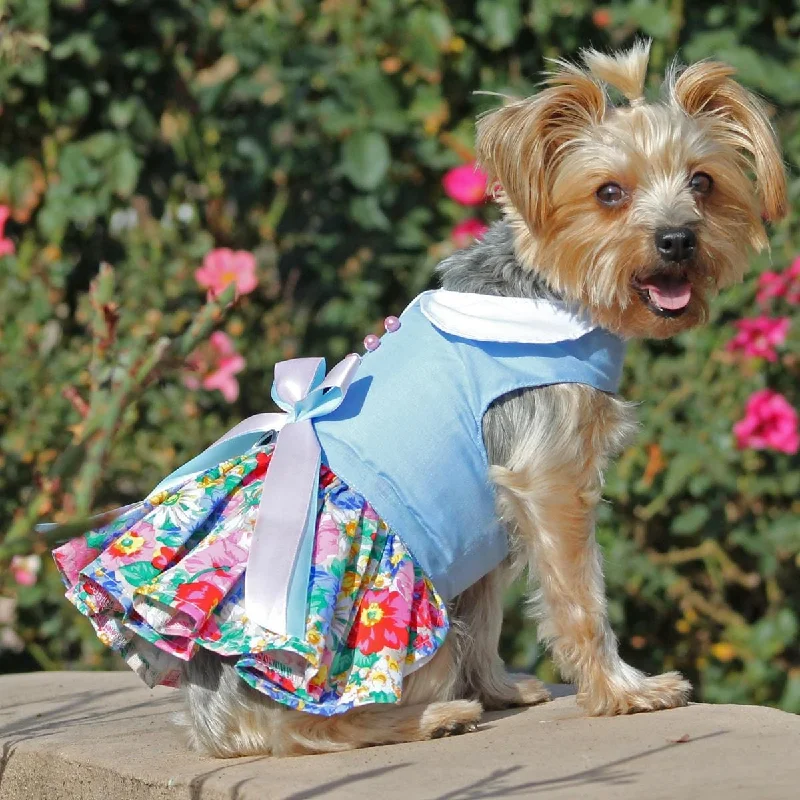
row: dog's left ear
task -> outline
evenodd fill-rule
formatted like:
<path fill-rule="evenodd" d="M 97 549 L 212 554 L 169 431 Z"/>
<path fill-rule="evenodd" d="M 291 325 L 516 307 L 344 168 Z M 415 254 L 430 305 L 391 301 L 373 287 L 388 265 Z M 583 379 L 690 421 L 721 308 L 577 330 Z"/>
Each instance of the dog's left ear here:
<path fill-rule="evenodd" d="M 548 77 L 545 90 L 530 98 L 512 101 L 506 105 L 484 115 L 478 120 L 476 146 L 478 162 L 487 172 L 491 183 L 500 182 L 503 197 L 524 219 L 533 230 L 541 228 L 548 216 L 552 178 L 558 163 L 585 128 L 602 120 L 606 107 L 606 99 L 602 87 L 585 72 L 567 63 L 559 63 L 560 70 Z"/>
<path fill-rule="evenodd" d="M 787 210 L 787 196 L 786 177 L 779 144 L 764 107 L 760 100 L 733 79 L 736 70 L 723 62 L 703 61 L 689 66 L 675 78 L 671 89 L 672 101 L 691 116 L 707 115 L 721 122 L 724 136 L 727 142 L 750 158 L 755 174 L 763 212 L 771 222 L 786 216 Z"/>

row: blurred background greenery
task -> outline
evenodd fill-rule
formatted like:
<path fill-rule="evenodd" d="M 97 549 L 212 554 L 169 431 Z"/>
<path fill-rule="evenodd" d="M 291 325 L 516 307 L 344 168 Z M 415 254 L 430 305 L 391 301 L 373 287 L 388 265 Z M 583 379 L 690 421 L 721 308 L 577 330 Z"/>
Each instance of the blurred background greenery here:
<path fill-rule="evenodd" d="M 583 0 L 440 2 L 436 0 L 0 0 L 0 671 L 118 666 L 67 601 L 50 559 L 48 536 L 30 532 L 37 519 L 62 521 L 134 500 L 242 417 L 267 409 L 273 363 L 299 354 L 341 357 L 433 281 L 433 266 L 498 214 L 490 204 L 465 205 L 447 194 L 441 181 L 454 168 L 473 161 L 474 116 L 497 101 L 475 91 L 531 94 L 548 57 L 574 56 L 581 46 L 622 47 L 640 33 L 653 38 L 652 88 L 675 52 L 685 61 L 714 56 L 734 64 L 742 81 L 770 102 L 790 167 L 791 215 L 771 231 L 772 251 L 755 260 L 749 281 L 718 299 L 711 326 L 668 342 L 635 344 L 627 359 L 624 394 L 641 404 L 641 435 L 610 473 L 598 531 L 606 552 L 611 614 L 626 658 L 648 672 L 677 667 L 692 678 L 702 701 L 767 703 L 800 712 L 800 458 L 796 455 L 800 365 L 800 180 L 800 1 L 727 2 L 622 0 L 597 5 Z M 509 663 L 554 677 L 514 591 L 502 649 Z M 236 274 L 241 298 L 225 313 L 233 287 L 213 303 L 205 295 Z"/>

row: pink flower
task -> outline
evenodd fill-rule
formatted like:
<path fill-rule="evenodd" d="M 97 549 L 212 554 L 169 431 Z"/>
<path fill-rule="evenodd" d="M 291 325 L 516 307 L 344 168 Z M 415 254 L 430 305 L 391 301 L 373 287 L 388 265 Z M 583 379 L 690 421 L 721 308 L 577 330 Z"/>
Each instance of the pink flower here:
<path fill-rule="evenodd" d="M 10 210 L 8 206 L 4 205 L 0 205 L 0 257 L 12 254 L 15 252 L 15 246 L 13 242 L 5 237 L 4 231 L 5 225 L 10 215 Z"/>
<path fill-rule="evenodd" d="M 235 283 L 237 294 L 241 295 L 250 293 L 256 288 L 258 281 L 255 272 L 256 265 L 255 258 L 252 253 L 245 251 L 233 251 L 228 248 L 218 248 L 207 253 L 203 262 L 203 266 L 195 271 L 195 277 L 199 285 L 208 289 L 212 295 L 217 296 L 231 283 Z"/>
<path fill-rule="evenodd" d="M 414 597 L 414 569 L 413 564 L 410 559 L 405 559 L 399 566 L 394 576 L 394 585 L 397 591 L 411 604 Z"/>
<path fill-rule="evenodd" d="M 484 233 L 488 230 L 488 226 L 483 222 L 477 218 L 468 218 L 457 224 L 451 231 L 451 237 L 453 241 L 458 248 L 464 248 L 470 245 L 474 241 L 481 238 Z"/>
<path fill-rule="evenodd" d="M 446 193 L 450 198 L 463 205 L 470 206 L 478 205 L 483 202 L 486 194 L 487 175 L 473 163 L 459 166 L 448 171 L 443 178 L 443 186 Z"/>
<path fill-rule="evenodd" d="M 209 338 L 208 343 L 191 354 L 187 360 L 188 374 L 184 375 L 183 381 L 187 388 L 196 390 L 201 386 L 208 390 L 219 390 L 227 402 L 234 402 L 239 396 L 239 384 L 235 376 L 246 367 L 245 359 L 236 351 L 231 338 L 221 331 L 216 331 Z"/>
<path fill-rule="evenodd" d="M 759 277 L 758 284 L 759 288 L 756 297 L 758 303 L 764 305 L 774 298 L 785 298 L 788 303 L 794 305 L 800 304 L 800 256 L 793 261 L 793 263 L 782 274 L 770 271 L 764 273 Z"/>
<path fill-rule="evenodd" d="M 769 389 L 763 389 L 752 394 L 745 407 L 745 417 L 733 426 L 737 448 L 770 449 L 794 455 L 800 448 L 800 435 L 798 431 L 798 413 L 789 403 L 784 396 Z"/>
<path fill-rule="evenodd" d="M 201 574 L 213 573 L 219 577 L 224 577 L 230 573 L 240 573 L 247 560 L 248 550 L 243 547 L 232 536 L 225 539 L 219 539 L 207 548 L 197 551 L 183 559 L 181 563 L 193 580 L 197 580 Z"/>
<path fill-rule="evenodd" d="M 314 549 L 313 559 L 316 564 L 327 562 L 330 558 L 335 556 L 339 553 L 340 530 L 338 525 L 334 519 L 328 514 L 323 514 L 320 518 L 317 527 Z"/>
<path fill-rule="evenodd" d="M 23 586 L 33 586 L 37 581 L 39 572 L 41 568 L 41 556 L 35 555 L 24 556 L 14 555 L 10 565 L 13 576 L 16 582 Z"/>
<path fill-rule="evenodd" d="M 59 569 L 71 586 L 78 582 L 80 571 L 91 563 L 101 552 L 97 549 L 91 548 L 87 543 L 85 537 L 77 537 L 53 550 L 52 554 Z"/>
<path fill-rule="evenodd" d="M 725 348 L 730 352 L 741 352 L 750 357 L 762 357 L 773 363 L 777 360 L 777 354 L 774 348 L 785 341 L 791 322 L 788 317 L 776 318 L 762 316 L 754 318 L 738 320 L 735 324 L 738 332 Z"/>

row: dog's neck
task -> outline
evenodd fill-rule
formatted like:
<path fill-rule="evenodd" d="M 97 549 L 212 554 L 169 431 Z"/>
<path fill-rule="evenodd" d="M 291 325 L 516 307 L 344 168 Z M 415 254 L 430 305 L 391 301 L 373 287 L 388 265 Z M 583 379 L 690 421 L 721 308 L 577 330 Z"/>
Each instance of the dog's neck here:
<path fill-rule="evenodd" d="M 501 220 L 493 225 L 479 241 L 469 248 L 456 252 L 441 263 L 437 269 L 441 276 L 442 287 L 448 290 L 509 297 L 561 299 L 534 270 L 523 266 L 517 257 L 515 250 L 513 229 L 507 221 Z"/>

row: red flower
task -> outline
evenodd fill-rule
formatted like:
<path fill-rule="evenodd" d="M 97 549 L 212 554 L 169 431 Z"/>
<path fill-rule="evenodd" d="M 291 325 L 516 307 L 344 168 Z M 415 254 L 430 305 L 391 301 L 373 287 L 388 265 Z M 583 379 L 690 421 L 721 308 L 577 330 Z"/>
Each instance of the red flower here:
<path fill-rule="evenodd" d="M 769 389 L 763 389 L 752 394 L 746 404 L 745 417 L 733 426 L 733 430 L 738 448 L 770 449 L 794 455 L 800 448 L 800 435 L 798 431 L 798 413 L 788 402 L 784 396 Z"/>
<path fill-rule="evenodd" d="M 414 648 L 416 651 L 425 650 L 432 646 L 432 641 L 430 636 L 426 630 L 423 634 L 418 632 L 414 641 Z"/>
<path fill-rule="evenodd" d="M 778 318 L 772 318 L 764 316 L 740 320 L 735 323 L 738 332 L 731 341 L 727 344 L 726 349 L 732 352 L 742 352 L 749 357 L 762 357 L 773 363 L 777 360 L 776 346 L 784 342 L 790 326 L 790 319 L 786 317 Z"/>
<path fill-rule="evenodd" d="M 793 263 L 782 274 L 770 271 L 764 273 L 759 277 L 758 284 L 759 288 L 756 297 L 758 303 L 764 305 L 774 298 L 785 298 L 788 303 L 792 305 L 800 304 L 800 256 L 793 261 Z"/>
<path fill-rule="evenodd" d="M 599 8 L 594 11 L 592 15 L 592 19 L 595 25 L 599 28 L 606 28 L 612 23 L 612 16 L 608 8 Z"/>
<path fill-rule="evenodd" d="M 290 679 L 273 670 L 270 669 L 269 676 L 273 682 L 278 684 L 279 687 L 291 693 L 295 692 L 297 687 L 295 685 Z"/>
<path fill-rule="evenodd" d="M 453 241 L 458 248 L 464 248 L 470 245 L 474 241 L 480 239 L 488 229 L 488 225 L 476 218 L 468 218 L 457 224 L 451 231 L 451 237 Z"/>
<path fill-rule="evenodd" d="M 12 254 L 15 252 L 15 245 L 11 240 L 5 237 L 4 231 L 5 225 L 11 213 L 9 207 L 4 205 L 0 205 L 0 257 Z"/>
<path fill-rule="evenodd" d="M 137 553 L 142 549 L 146 542 L 145 538 L 134 532 L 129 531 L 118 538 L 114 542 L 108 549 L 108 553 L 116 558 L 123 559 L 132 556 Z"/>
<path fill-rule="evenodd" d="M 200 610 L 210 614 L 219 603 L 223 596 L 222 590 L 213 584 L 205 582 L 198 582 L 194 583 L 186 583 L 179 586 L 176 592 L 176 597 L 185 602 L 193 605 Z"/>
<path fill-rule="evenodd" d="M 443 615 L 431 594 L 425 581 L 420 579 L 414 584 L 414 618 L 412 624 L 417 630 L 431 630 L 443 628 L 445 622 Z"/>
<path fill-rule="evenodd" d="M 198 633 L 198 638 L 215 642 L 220 640 L 222 635 L 218 624 L 216 620 L 213 616 L 210 616 L 202 627 Z"/>
<path fill-rule="evenodd" d="M 409 636 L 408 626 L 409 618 L 409 609 L 407 603 L 399 592 L 369 590 L 365 594 L 360 606 L 357 618 L 348 638 L 348 647 L 356 647 L 365 655 L 377 653 L 384 649 L 403 650 L 407 648 Z"/>
<path fill-rule="evenodd" d="M 320 472 L 320 487 L 325 488 L 338 479 L 337 477 L 326 465 L 322 465 Z"/>
<path fill-rule="evenodd" d="M 468 206 L 480 205 L 485 199 L 488 176 L 473 163 L 459 166 L 448 171 L 443 178 L 443 186 L 447 195 L 458 203 Z"/>
<path fill-rule="evenodd" d="M 151 560 L 151 564 L 158 569 L 165 570 L 170 564 L 174 558 L 178 549 L 166 547 L 160 547 L 154 554 Z"/>

